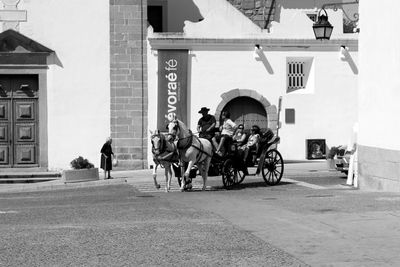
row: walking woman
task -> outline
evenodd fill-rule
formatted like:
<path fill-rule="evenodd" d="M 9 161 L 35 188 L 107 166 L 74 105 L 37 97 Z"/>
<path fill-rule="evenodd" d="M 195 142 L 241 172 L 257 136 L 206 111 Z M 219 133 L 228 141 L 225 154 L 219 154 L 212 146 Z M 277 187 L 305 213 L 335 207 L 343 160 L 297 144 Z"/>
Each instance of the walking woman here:
<path fill-rule="evenodd" d="M 100 166 L 104 171 L 104 179 L 111 179 L 110 172 L 112 169 L 112 157 L 110 156 L 114 156 L 111 145 L 112 143 L 112 138 L 110 137 L 108 137 L 105 144 L 103 146 L 101 150 L 101 162 Z M 108 171 L 108 175 L 107 177 L 107 173 Z"/>

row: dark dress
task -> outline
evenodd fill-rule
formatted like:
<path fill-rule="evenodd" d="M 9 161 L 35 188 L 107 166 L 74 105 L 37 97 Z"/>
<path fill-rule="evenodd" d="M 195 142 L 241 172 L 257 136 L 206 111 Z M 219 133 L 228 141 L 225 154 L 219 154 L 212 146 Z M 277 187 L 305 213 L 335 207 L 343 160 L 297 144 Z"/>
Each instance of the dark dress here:
<path fill-rule="evenodd" d="M 101 162 L 100 166 L 103 170 L 107 171 L 112 170 L 112 160 L 111 155 L 113 155 L 112 148 L 111 146 L 107 141 L 103 146 L 101 150 Z M 106 160 L 104 156 L 105 155 L 107 156 Z"/>

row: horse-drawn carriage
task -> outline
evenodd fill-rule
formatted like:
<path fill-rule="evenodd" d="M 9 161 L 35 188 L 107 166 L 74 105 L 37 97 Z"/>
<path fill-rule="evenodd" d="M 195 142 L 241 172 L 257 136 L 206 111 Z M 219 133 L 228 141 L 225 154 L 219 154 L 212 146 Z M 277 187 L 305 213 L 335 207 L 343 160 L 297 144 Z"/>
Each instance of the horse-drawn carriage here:
<path fill-rule="evenodd" d="M 243 160 L 243 154 L 236 143 L 231 140 L 225 142 L 225 153 L 221 156 L 212 152 L 212 144 L 206 139 L 200 138 L 195 135 L 188 129 L 184 123 L 178 120 L 174 120 L 168 126 L 170 136 L 175 140 L 176 151 L 178 151 L 179 167 L 174 169 L 181 191 L 191 188 L 191 179 L 197 175 L 198 171 L 203 178 L 203 190 L 205 190 L 208 176 L 216 176 L 221 175 L 224 187 L 228 189 L 242 182 L 247 175 L 258 175 L 261 173 L 265 182 L 269 185 L 275 185 L 279 183 L 282 177 L 284 169 L 284 163 L 280 152 L 274 147 L 280 141 L 279 137 L 275 136 L 271 130 L 262 133 L 257 150 L 250 150 L 247 160 Z M 165 166 L 167 178 L 167 166 L 170 179 L 166 179 L 166 191 L 168 191 L 171 177 L 171 167 L 178 162 L 176 159 L 172 162 L 164 159 L 164 163 L 158 163 Z M 248 173 L 248 167 L 256 167 L 255 173 L 251 174 Z M 157 187 L 156 174 L 156 167 L 153 175 L 155 184 Z M 154 155 L 154 144 L 152 135 L 153 151 Z M 186 161 L 186 164 L 181 163 Z"/>
<path fill-rule="evenodd" d="M 272 131 L 269 129 L 261 134 L 260 141 L 256 149 L 251 149 L 249 155 L 245 160 L 243 157 L 243 150 L 239 149 L 239 145 L 231 140 L 227 142 L 224 155 L 222 157 L 215 153 L 212 158 L 208 174 L 210 176 L 221 175 L 224 187 L 228 189 L 235 185 L 239 184 L 249 175 L 258 175 L 261 173 L 264 180 L 268 185 L 275 185 L 279 183 L 282 177 L 284 169 L 284 163 L 280 152 L 275 147 L 281 138 L 274 136 Z M 249 174 L 248 169 L 250 167 L 256 167 L 255 173 Z"/>

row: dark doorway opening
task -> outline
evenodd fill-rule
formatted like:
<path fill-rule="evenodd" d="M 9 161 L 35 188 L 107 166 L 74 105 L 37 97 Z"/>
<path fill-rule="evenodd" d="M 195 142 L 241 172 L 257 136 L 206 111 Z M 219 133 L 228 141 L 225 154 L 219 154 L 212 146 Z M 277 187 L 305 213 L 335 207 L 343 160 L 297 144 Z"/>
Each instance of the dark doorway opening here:
<path fill-rule="evenodd" d="M 163 6 L 148 6 L 148 20 L 149 24 L 153 27 L 154 32 L 163 32 Z"/>

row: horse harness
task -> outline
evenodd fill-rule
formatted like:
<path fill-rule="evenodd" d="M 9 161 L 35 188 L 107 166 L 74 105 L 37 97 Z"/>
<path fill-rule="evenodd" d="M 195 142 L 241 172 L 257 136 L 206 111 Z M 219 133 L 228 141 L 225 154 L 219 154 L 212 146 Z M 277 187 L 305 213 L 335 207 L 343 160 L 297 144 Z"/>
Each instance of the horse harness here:
<path fill-rule="evenodd" d="M 205 151 L 204 150 L 204 146 L 197 136 L 193 135 L 191 130 L 189 130 L 190 134 L 188 137 L 186 137 L 178 139 L 177 146 L 177 147 L 179 151 L 183 150 L 187 150 L 189 147 L 193 147 L 199 151 L 200 152 L 197 156 L 196 158 L 196 162 L 200 162 L 199 161 L 203 155 L 204 154 L 209 157 L 212 157 L 212 155 L 211 155 Z M 193 138 L 194 138 L 199 141 L 198 142 L 200 145 L 200 147 L 197 147 L 197 146 L 193 144 Z M 183 140 L 187 140 L 186 141 L 185 143 L 180 142 Z"/>
<path fill-rule="evenodd" d="M 160 155 L 166 152 L 173 152 L 173 154 L 167 159 L 163 159 L 162 161 L 172 162 L 176 162 L 178 160 L 174 160 L 174 155 L 178 155 L 176 147 L 174 143 L 171 143 L 172 147 L 173 145 L 173 149 L 172 151 L 168 151 L 167 141 L 166 141 L 164 136 L 161 134 L 159 134 L 160 138 L 161 145 L 159 150 L 161 151 L 159 153 Z M 155 149 L 153 141 L 152 140 L 152 145 L 153 161 L 157 164 L 164 168 L 164 167 L 160 160 L 154 156 L 155 154 Z"/>

